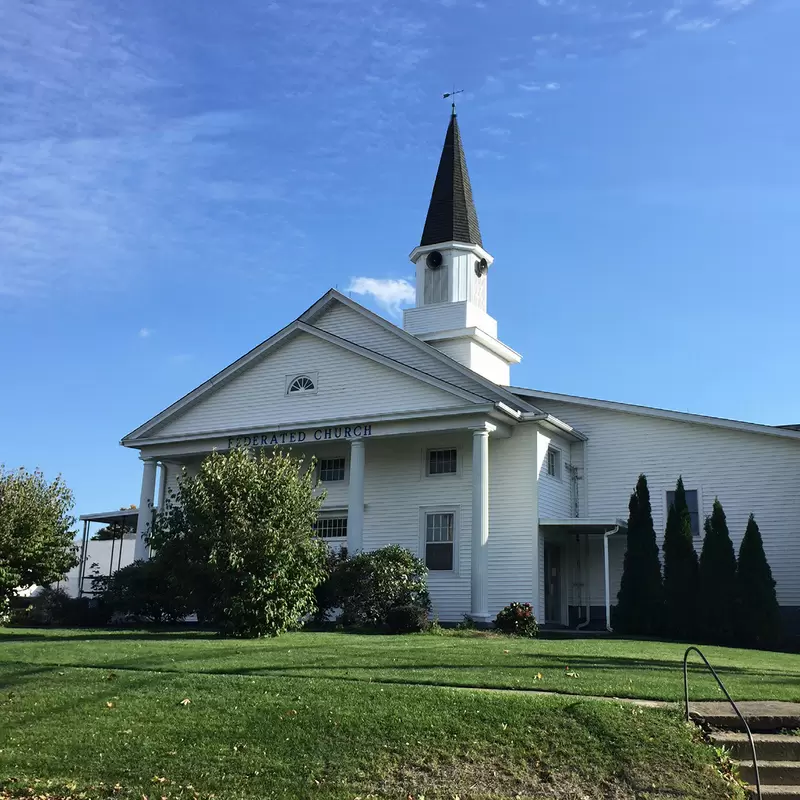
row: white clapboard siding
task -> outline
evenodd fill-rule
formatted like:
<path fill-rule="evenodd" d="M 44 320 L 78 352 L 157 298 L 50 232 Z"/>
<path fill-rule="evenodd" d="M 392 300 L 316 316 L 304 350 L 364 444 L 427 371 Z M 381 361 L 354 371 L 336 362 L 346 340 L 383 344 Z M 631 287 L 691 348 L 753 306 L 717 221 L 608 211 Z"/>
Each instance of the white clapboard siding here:
<path fill-rule="evenodd" d="M 366 442 L 365 463 L 365 496 L 364 547 L 369 551 L 390 544 L 400 544 L 424 559 L 423 534 L 421 527 L 421 507 L 455 508 L 457 512 L 456 550 L 458 570 L 454 573 L 430 572 L 428 581 L 434 614 L 444 621 L 459 621 L 470 611 L 471 466 L 471 434 L 413 437 L 390 440 L 371 440 Z M 454 447 L 458 448 L 459 470 L 458 475 L 426 476 L 425 459 L 427 448 Z"/>
<path fill-rule="evenodd" d="M 157 430 L 157 436 L 163 437 L 247 428 L 257 431 L 273 425 L 293 425 L 312 420 L 348 418 L 358 422 L 370 421 L 370 417 L 381 414 L 452 407 L 466 404 L 462 398 L 309 334 L 300 333 L 246 370 L 206 395 L 183 413 Z M 287 378 L 304 373 L 316 374 L 318 392 L 286 396 Z"/>
<path fill-rule="evenodd" d="M 537 525 L 535 484 L 536 476 L 536 435 L 538 426 L 533 422 L 516 426 L 510 439 L 490 439 L 489 448 L 490 473 L 489 554 L 489 578 L 488 589 L 489 611 L 493 616 L 504 606 L 512 602 L 529 602 L 535 605 L 535 533 Z"/>
<path fill-rule="evenodd" d="M 574 516 L 572 506 L 571 483 L 569 467 L 570 463 L 570 444 L 565 440 L 549 432 L 539 431 L 539 458 L 538 472 L 539 478 L 539 519 L 562 519 Z M 547 467 L 547 449 L 552 446 L 557 449 L 561 456 L 560 475 L 554 477 L 548 474 Z"/>
<path fill-rule="evenodd" d="M 337 302 L 328 307 L 312 324 L 317 327 L 364 347 L 401 362 L 454 385 L 484 397 L 492 397 L 491 390 L 435 356 L 407 341 L 402 335 L 394 333 L 344 305 Z"/>
<path fill-rule="evenodd" d="M 536 400 L 537 405 L 587 434 L 584 489 L 588 489 L 587 517 L 627 518 L 627 504 L 640 472 L 647 474 L 656 531 L 661 545 L 666 515 L 666 492 L 673 489 L 678 475 L 682 475 L 687 489 L 699 489 L 703 517 L 710 514 L 715 496 L 722 502 L 737 554 L 750 512 L 754 512 L 764 540 L 764 548 L 777 584 L 779 602 L 784 605 L 800 605 L 800 442 L 767 435 L 725 429 L 547 400 Z M 612 537 L 613 599 L 617 591 L 624 545 Z M 593 554 L 594 572 L 602 578 L 602 554 L 598 544 Z M 602 590 L 593 585 L 592 598 L 602 598 Z M 703 540 L 695 540 L 699 552 Z"/>

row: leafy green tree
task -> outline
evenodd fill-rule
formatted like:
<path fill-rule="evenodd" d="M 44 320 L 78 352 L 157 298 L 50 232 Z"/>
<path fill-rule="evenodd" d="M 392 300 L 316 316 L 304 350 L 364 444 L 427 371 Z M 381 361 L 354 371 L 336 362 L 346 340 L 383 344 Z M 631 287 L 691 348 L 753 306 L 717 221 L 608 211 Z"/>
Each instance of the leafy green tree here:
<path fill-rule="evenodd" d="M 704 527 L 705 535 L 699 562 L 698 609 L 698 633 L 704 641 L 726 644 L 731 643 L 734 637 L 734 621 L 736 610 L 736 557 L 729 533 L 725 513 L 719 499 L 715 498 L 711 516 L 706 519 Z"/>
<path fill-rule="evenodd" d="M 73 495 L 60 476 L 50 483 L 39 470 L 29 473 L 23 469 L 6 471 L 4 466 L 0 464 L 0 620 L 5 616 L 15 588 L 33 585 L 46 585 L 61 579 L 78 561 L 73 527 L 75 520 L 70 514 L 73 504 Z"/>
<path fill-rule="evenodd" d="M 781 635 L 781 617 L 775 590 L 775 583 L 764 551 L 762 538 L 753 514 L 748 519 L 746 531 L 740 546 L 737 569 L 738 619 L 738 635 L 741 643 L 752 647 L 757 646 L 766 647 L 779 643 Z"/>
<path fill-rule="evenodd" d="M 682 477 L 679 477 L 676 486 L 674 501 L 669 507 L 663 547 L 665 615 L 666 633 L 677 638 L 692 638 L 695 633 L 695 617 L 697 610 L 698 558 L 694 546 L 691 528 L 691 521 Z"/>
<path fill-rule="evenodd" d="M 297 459 L 282 451 L 252 453 L 244 449 L 236 449 L 227 454 L 214 453 L 204 460 L 196 477 L 184 473 L 178 478 L 178 490 L 167 499 L 165 511 L 156 515 L 150 539 L 157 559 L 163 559 L 181 579 L 181 592 L 202 621 L 212 623 L 225 632 L 243 636 L 276 635 L 300 624 L 303 617 L 315 610 L 314 589 L 325 576 L 326 545 L 314 535 L 314 527 L 323 496 L 315 493 L 313 474 Z"/>
<path fill-rule="evenodd" d="M 661 631 L 663 618 L 663 593 L 662 578 L 648 486 L 646 476 L 641 474 L 630 499 L 626 550 L 617 606 L 615 610 L 614 627 L 618 632 L 640 635 L 655 635 Z"/>

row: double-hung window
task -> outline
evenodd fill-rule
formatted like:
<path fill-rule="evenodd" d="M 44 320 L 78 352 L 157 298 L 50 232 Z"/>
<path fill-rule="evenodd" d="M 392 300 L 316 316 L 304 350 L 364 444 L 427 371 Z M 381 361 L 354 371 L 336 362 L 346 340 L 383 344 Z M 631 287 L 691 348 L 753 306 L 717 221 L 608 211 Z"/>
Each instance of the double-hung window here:
<path fill-rule="evenodd" d="M 432 476 L 450 474 L 457 474 L 458 468 L 458 451 L 454 448 L 448 448 L 444 449 L 432 449 L 427 451 L 427 463 L 426 470 L 428 476 Z"/>
<path fill-rule="evenodd" d="M 347 535 L 347 515 L 330 515 L 321 515 L 317 520 L 315 527 L 316 535 L 322 539 L 346 539 Z"/>
<path fill-rule="evenodd" d="M 443 512 L 425 512 L 425 563 L 430 571 L 454 571 L 454 563 L 455 513 L 451 511 Z"/>
<path fill-rule="evenodd" d="M 319 460 L 319 477 L 320 481 L 324 482 L 345 481 L 345 470 L 346 460 L 343 456 L 337 458 L 324 458 Z"/>
<path fill-rule="evenodd" d="M 561 475 L 561 452 L 557 449 L 553 447 L 549 447 L 546 456 L 546 467 L 548 475 L 560 479 Z"/>

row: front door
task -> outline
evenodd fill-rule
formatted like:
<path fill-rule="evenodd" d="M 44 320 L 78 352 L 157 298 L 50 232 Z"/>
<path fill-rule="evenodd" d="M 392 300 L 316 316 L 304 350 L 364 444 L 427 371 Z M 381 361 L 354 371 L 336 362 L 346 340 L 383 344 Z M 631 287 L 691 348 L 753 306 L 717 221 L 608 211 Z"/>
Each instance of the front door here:
<path fill-rule="evenodd" d="M 545 599 L 545 623 L 562 624 L 561 611 L 561 547 L 545 541 L 544 546 Z"/>

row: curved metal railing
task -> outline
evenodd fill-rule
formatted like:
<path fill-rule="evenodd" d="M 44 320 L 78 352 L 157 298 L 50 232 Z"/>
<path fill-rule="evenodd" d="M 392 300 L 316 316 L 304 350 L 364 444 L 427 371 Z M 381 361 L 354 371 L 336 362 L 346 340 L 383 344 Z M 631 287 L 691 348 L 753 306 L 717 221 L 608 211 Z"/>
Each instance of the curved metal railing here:
<path fill-rule="evenodd" d="M 762 796 L 755 743 L 749 725 L 714 669 L 699 648 L 695 646 L 689 646 L 685 652 L 683 659 L 683 668 L 685 711 L 686 722 L 690 722 L 688 675 L 688 655 L 693 651 L 699 655 L 712 674 L 742 723 L 747 734 L 751 749 L 755 778 L 757 797 L 761 800 Z"/>

